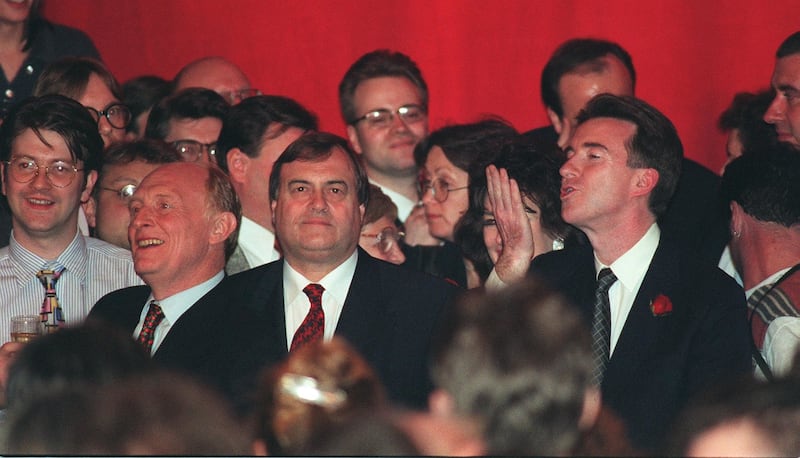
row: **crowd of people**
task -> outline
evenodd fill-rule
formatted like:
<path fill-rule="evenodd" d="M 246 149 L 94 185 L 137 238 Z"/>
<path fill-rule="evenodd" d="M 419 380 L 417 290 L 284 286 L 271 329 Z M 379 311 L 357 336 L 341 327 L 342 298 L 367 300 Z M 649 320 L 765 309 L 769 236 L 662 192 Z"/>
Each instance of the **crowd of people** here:
<path fill-rule="evenodd" d="M 686 157 L 675 127 L 657 108 L 636 97 L 633 58 L 617 42 L 577 37 L 557 47 L 541 73 L 541 94 L 551 125 L 522 133 L 498 116 L 428 130 L 428 87 L 413 58 L 392 50 L 375 50 L 360 57 L 343 75 L 338 91 L 345 136 L 320 131 L 314 111 L 285 96 L 262 94 L 235 64 L 213 55 L 186 64 L 171 81 L 147 74 L 119 85 L 85 34 L 41 19 L 35 0 L 0 4 L 0 39 L 16 45 L 14 59 L 2 59 L 5 93 L 0 139 L 3 201 L 0 227 L 0 452 L 13 454 L 360 455 L 795 455 L 800 453 L 800 365 L 795 356 L 800 333 L 800 31 L 789 36 L 778 49 L 770 88 L 757 94 L 739 93 L 718 123 L 729 135 L 727 162 L 720 176 Z M 27 342 L 12 339 L 12 317 L 36 315 L 41 335 Z"/>

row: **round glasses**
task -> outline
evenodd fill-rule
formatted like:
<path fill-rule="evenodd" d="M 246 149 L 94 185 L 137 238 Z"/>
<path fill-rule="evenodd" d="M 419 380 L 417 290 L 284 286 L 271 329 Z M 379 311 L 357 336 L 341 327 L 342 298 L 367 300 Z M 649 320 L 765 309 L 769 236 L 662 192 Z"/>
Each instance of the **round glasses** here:
<path fill-rule="evenodd" d="M 45 167 L 38 165 L 35 160 L 29 157 L 21 156 L 23 157 L 12 157 L 10 161 L 4 161 L 7 165 L 8 175 L 15 181 L 21 183 L 27 183 L 32 181 L 35 177 L 39 175 L 40 169 L 43 168 L 48 182 L 52 185 L 59 188 L 64 188 L 70 185 L 78 172 L 84 170 L 76 167 L 72 164 L 65 161 L 56 161 Z"/>
<path fill-rule="evenodd" d="M 249 89 L 243 89 L 231 91 L 223 92 L 219 94 L 224 97 L 231 105 L 235 105 L 239 103 L 243 100 L 255 96 L 262 95 L 261 91 L 257 89 L 247 88 Z"/>
<path fill-rule="evenodd" d="M 361 234 L 361 237 L 374 238 L 375 240 L 374 244 L 377 245 L 380 251 L 385 254 L 391 250 L 395 243 L 399 243 L 404 237 L 405 233 L 397 230 L 396 228 L 390 226 L 385 228 L 376 234 Z"/>
<path fill-rule="evenodd" d="M 377 128 L 383 128 L 391 126 L 394 122 L 395 113 L 406 124 L 412 124 L 420 122 L 425 119 L 427 114 L 425 108 L 419 105 L 413 104 L 400 106 L 397 110 L 381 109 L 373 110 L 354 120 L 350 124 L 354 125 L 361 121 L 365 121 L 369 126 Z"/>
<path fill-rule="evenodd" d="M 421 199 L 429 189 L 432 191 L 432 195 L 435 200 L 440 203 L 445 202 L 449 196 L 449 192 L 467 189 L 468 186 L 459 187 L 455 188 L 451 188 L 449 183 L 439 178 L 432 180 L 424 178 L 420 178 L 417 185 L 417 190 Z"/>
<path fill-rule="evenodd" d="M 105 117 L 111 126 L 118 129 L 124 129 L 129 125 L 132 119 L 132 114 L 130 108 L 121 103 L 113 103 L 101 111 L 99 111 L 91 107 L 85 107 L 99 125 L 100 117 Z"/>
<path fill-rule="evenodd" d="M 206 151 L 211 162 L 216 162 L 216 155 L 217 149 L 216 142 L 205 144 L 194 140 L 185 139 L 172 142 L 172 145 L 182 157 L 185 162 L 197 162 Z"/>
<path fill-rule="evenodd" d="M 99 187 L 100 190 L 102 190 L 116 193 L 121 200 L 127 202 L 134 193 L 138 187 L 134 184 L 126 184 L 119 189 L 115 189 L 106 187 Z"/>

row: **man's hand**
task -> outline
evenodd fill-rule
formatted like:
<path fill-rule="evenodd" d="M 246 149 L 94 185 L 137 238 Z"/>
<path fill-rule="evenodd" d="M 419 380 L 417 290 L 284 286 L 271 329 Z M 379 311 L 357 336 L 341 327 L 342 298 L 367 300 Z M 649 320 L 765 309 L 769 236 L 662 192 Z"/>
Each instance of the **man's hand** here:
<path fill-rule="evenodd" d="M 21 350 L 24 344 L 19 342 L 8 342 L 0 346 L 0 407 L 5 407 L 6 403 L 5 395 L 9 369 L 11 364 L 15 358 L 17 353 Z"/>
<path fill-rule="evenodd" d="M 494 267 L 499 278 L 505 283 L 510 283 L 525 276 L 534 253 L 534 247 L 533 236 L 517 182 L 509 177 L 506 169 L 497 169 L 494 165 L 490 165 L 486 168 L 487 188 L 487 194 L 492 207 L 500 244 L 503 247 Z"/>

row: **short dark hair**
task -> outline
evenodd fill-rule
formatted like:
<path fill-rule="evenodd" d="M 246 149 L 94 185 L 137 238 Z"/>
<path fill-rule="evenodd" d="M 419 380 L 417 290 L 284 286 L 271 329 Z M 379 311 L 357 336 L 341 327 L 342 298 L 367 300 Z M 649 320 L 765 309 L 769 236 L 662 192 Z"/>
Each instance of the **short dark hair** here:
<path fill-rule="evenodd" d="M 365 209 L 362 225 L 366 225 L 372 223 L 385 216 L 393 221 L 397 220 L 397 215 L 398 211 L 394 202 L 383 192 L 379 186 L 369 183 L 369 195 L 368 204 Z"/>
<path fill-rule="evenodd" d="M 562 455 L 570 452 L 580 438 L 578 425 L 593 366 L 589 332 L 580 314 L 567 303 L 565 299 L 534 278 L 527 278 L 522 282 L 489 294 L 471 293 L 461 297 L 442 319 L 444 325 L 434 345 L 432 374 L 436 385 L 452 395 L 457 413 L 479 419 L 489 455 Z"/>
<path fill-rule="evenodd" d="M 517 136 L 517 131 L 504 120 L 497 118 L 491 118 L 473 123 L 451 125 L 437 129 L 415 147 L 414 156 L 417 167 L 423 167 L 430 151 L 435 146 L 440 147 L 448 160 L 461 170 L 468 171 L 473 164 L 482 157 L 492 157 L 507 143 Z"/>
<path fill-rule="evenodd" d="M 721 182 L 721 190 L 727 202 L 736 201 L 747 214 L 761 221 L 776 223 L 788 228 L 800 223 L 800 161 L 800 156 L 790 145 L 778 144 L 769 151 L 763 151 L 756 155 L 744 155 L 734 160 L 726 166 Z"/>
<path fill-rule="evenodd" d="M 120 87 L 116 79 L 107 67 L 98 60 L 86 57 L 67 57 L 50 64 L 39 77 L 33 91 L 33 95 L 38 96 L 50 94 L 59 94 L 76 100 L 80 98 L 85 91 L 92 74 L 96 74 L 105 84 L 116 99 L 122 100 Z"/>
<path fill-rule="evenodd" d="M 633 168 L 654 168 L 658 173 L 658 182 L 650 194 L 649 203 L 650 210 L 658 218 L 665 212 L 674 193 L 682 169 L 683 148 L 676 129 L 671 121 L 654 107 L 639 99 L 628 96 L 619 96 L 608 94 L 601 94 L 592 98 L 577 117 L 578 125 L 595 118 L 612 118 L 633 123 L 636 127 L 636 131 L 625 143 L 628 154 L 627 166 Z"/>
<path fill-rule="evenodd" d="M 402 53 L 385 49 L 373 51 L 362 56 L 348 69 L 339 85 L 339 98 L 341 114 L 345 123 L 351 125 L 359 115 L 355 110 L 354 101 L 354 95 L 359 84 L 366 80 L 381 77 L 404 77 L 419 89 L 423 107 L 427 112 L 428 106 L 428 88 L 420 70 L 415 62 L 408 56 Z"/>
<path fill-rule="evenodd" d="M 215 118 L 223 121 L 230 107 L 223 97 L 211 90 L 202 88 L 187 88 L 169 97 L 163 99 L 152 108 L 145 131 L 145 137 L 165 140 L 169 134 L 170 121 L 177 119 L 200 119 L 208 117 Z"/>
<path fill-rule="evenodd" d="M 179 153 L 172 147 L 160 140 L 143 138 L 143 139 L 127 142 L 115 143 L 110 146 L 102 156 L 99 171 L 98 184 L 102 177 L 107 166 L 116 165 L 128 164 L 135 161 L 141 161 L 151 164 L 163 164 L 175 162 L 180 162 L 182 159 Z M 100 186 L 95 186 L 92 193 L 96 196 L 101 190 Z"/>
<path fill-rule="evenodd" d="M 130 108 L 133 120 L 150 109 L 162 99 L 170 94 L 171 90 L 171 83 L 163 78 L 153 75 L 144 75 L 126 81 L 121 87 L 123 103 Z M 126 130 L 134 133 L 137 127 L 136 122 L 131 122 Z M 141 135 L 145 132 L 137 132 Z"/>
<path fill-rule="evenodd" d="M 773 126 L 763 120 L 764 115 L 775 96 L 774 89 L 766 89 L 756 93 L 740 92 L 735 95 L 731 104 L 720 116 L 717 126 L 724 132 L 736 129 L 738 132 L 739 140 L 742 145 L 742 154 L 749 154 L 772 146 L 778 143 L 776 131 Z"/>
<path fill-rule="evenodd" d="M 356 190 L 359 204 L 367 206 L 369 193 L 368 188 L 369 183 L 367 177 L 366 171 L 360 160 L 359 156 L 352 150 L 345 139 L 336 135 L 324 132 L 310 132 L 294 141 L 279 157 L 274 164 L 270 176 L 269 187 L 270 201 L 276 201 L 279 193 L 282 165 L 297 161 L 305 161 L 316 162 L 323 161 L 329 157 L 335 149 L 339 149 L 347 155 L 354 169 Z"/>
<path fill-rule="evenodd" d="M 248 98 L 230 108 L 225 118 L 217 143 L 217 163 L 223 171 L 228 172 L 227 153 L 234 148 L 238 148 L 249 157 L 256 158 L 265 140 L 265 134 L 273 124 L 279 124 L 279 129 L 271 134 L 271 138 L 276 138 L 285 132 L 288 128 L 293 127 L 309 131 L 318 129 L 318 122 L 316 116 L 294 100 L 286 97 L 270 95 L 263 95 Z"/>
<path fill-rule="evenodd" d="M 782 58 L 791 55 L 800 53 L 800 31 L 799 31 L 792 34 L 784 40 L 778 48 L 776 52 L 776 58 Z"/>
<path fill-rule="evenodd" d="M 609 54 L 620 59 L 627 69 L 630 75 L 633 87 L 635 87 L 636 79 L 636 74 L 631 57 L 627 51 L 618 44 L 610 41 L 590 38 L 577 38 L 566 41 L 557 48 L 546 63 L 541 76 L 541 95 L 544 105 L 554 111 L 559 117 L 563 117 L 563 107 L 559 92 L 559 84 L 561 79 L 565 74 L 570 73 L 582 66 L 591 64 L 599 66 L 597 68 L 591 67 L 592 71 L 601 72 L 606 66 L 601 60 Z"/>
<path fill-rule="evenodd" d="M 96 122 L 89 113 L 87 109 L 73 99 L 60 95 L 52 94 L 39 97 L 30 97 L 12 109 L 0 128 L 0 153 L 3 161 L 9 161 L 14 140 L 26 130 L 31 129 L 43 143 L 47 144 L 40 132 L 44 130 L 55 132 L 63 139 L 74 161 L 83 161 L 83 168 L 85 172 L 98 169 L 100 159 L 103 149 L 103 141 L 98 131 Z M 88 172 L 83 175 L 88 176 Z"/>

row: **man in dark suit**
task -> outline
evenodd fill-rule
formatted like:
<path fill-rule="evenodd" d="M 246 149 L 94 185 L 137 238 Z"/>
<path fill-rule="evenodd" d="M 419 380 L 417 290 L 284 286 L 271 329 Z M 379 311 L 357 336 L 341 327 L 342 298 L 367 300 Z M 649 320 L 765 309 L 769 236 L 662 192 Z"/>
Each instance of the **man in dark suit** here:
<path fill-rule="evenodd" d="M 335 334 L 344 337 L 359 351 L 378 373 L 392 400 L 415 407 L 424 406 L 432 386 L 428 372 L 428 358 L 431 336 L 442 310 L 458 290 L 443 280 L 372 258 L 358 247 L 363 215 L 368 194 L 368 181 L 363 167 L 344 139 L 328 133 L 307 133 L 289 146 L 275 162 L 270 177 L 270 195 L 273 225 L 282 250 L 283 259 L 230 277 L 253 285 L 246 301 L 254 320 L 269 323 L 262 332 L 264 339 L 254 351 L 264 355 L 268 364 L 284 359 L 289 351 L 311 341 L 331 338 Z"/>
<path fill-rule="evenodd" d="M 666 434 L 673 416 L 691 396 L 712 383 L 750 372 L 749 344 L 743 292 L 733 280 L 716 268 L 698 260 L 661 230 L 655 220 L 664 212 L 677 183 L 683 149 L 673 124 L 654 108 L 636 98 L 601 95 L 591 100 L 578 118 L 578 124 L 566 150 L 568 159 L 562 168 L 562 217 L 585 233 L 591 245 L 574 247 L 535 258 L 531 271 L 562 291 L 582 310 L 593 331 L 597 383 L 601 383 L 603 401 L 623 418 L 635 445 L 654 451 Z M 611 286 L 603 291 L 597 285 Z"/>
<path fill-rule="evenodd" d="M 242 401 L 262 362 L 262 358 L 249 351 L 261 327 L 239 307 L 239 293 L 246 288 L 225 278 L 223 271 L 226 259 L 236 245 L 237 228 L 241 213 L 239 201 L 226 175 L 215 167 L 200 163 L 181 162 L 163 165 L 145 177 L 130 200 L 131 219 L 129 233 L 135 269 L 147 285 L 117 290 L 100 299 L 91 311 L 89 318 L 104 320 L 131 332 L 161 366 L 190 374 L 211 385 L 238 402 Z"/>

